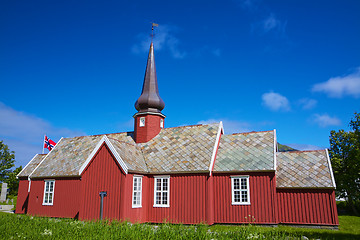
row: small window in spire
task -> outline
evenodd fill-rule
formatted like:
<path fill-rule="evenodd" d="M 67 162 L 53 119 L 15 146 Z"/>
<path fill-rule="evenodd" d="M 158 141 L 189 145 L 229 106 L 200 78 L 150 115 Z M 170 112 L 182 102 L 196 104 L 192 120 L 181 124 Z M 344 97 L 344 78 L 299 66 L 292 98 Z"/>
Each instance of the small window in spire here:
<path fill-rule="evenodd" d="M 146 126 L 145 125 L 145 117 L 141 117 L 140 120 L 139 126 L 142 127 Z"/>
<path fill-rule="evenodd" d="M 160 119 L 160 128 L 164 128 L 164 119 Z"/>

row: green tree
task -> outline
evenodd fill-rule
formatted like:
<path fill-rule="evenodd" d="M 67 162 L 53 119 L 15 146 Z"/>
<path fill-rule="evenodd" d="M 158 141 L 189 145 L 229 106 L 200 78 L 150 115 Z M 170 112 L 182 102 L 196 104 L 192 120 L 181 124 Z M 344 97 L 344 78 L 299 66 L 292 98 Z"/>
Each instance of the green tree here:
<path fill-rule="evenodd" d="M 345 197 L 349 207 L 357 214 L 356 204 L 360 202 L 360 114 L 356 112 L 349 125 L 352 131 L 346 131 L 342 130 L 336 131 L 331 131 L 330 136 L 330 147 L 329 152 L 334 173 L 334 175 L 337 187 L 336 192 L 339 197 Z"/>
<path fill-rule="evenodd" d="M 9 173 L 8 177 L 6 181 L 8 183 L 8 187 L 10 191 L 9 194 L 9 195 L 16 196 L 18 192 L 19 181 L 16 177 L 20 172 L 22 170 L 22 166 L 16 168 L 13 172 Z"/>
<path fill-rule="evenodd" d="M 14 151 L 10 151 L 7 145 L 2 142 L 4 141 L 0 141 L 0 182 L 4 182 L 8 177 L 8 176 L 11 171 L 12 173 L 11 168 L 15 166 L 14 163 L 15 159 L 15 155 Z"/>

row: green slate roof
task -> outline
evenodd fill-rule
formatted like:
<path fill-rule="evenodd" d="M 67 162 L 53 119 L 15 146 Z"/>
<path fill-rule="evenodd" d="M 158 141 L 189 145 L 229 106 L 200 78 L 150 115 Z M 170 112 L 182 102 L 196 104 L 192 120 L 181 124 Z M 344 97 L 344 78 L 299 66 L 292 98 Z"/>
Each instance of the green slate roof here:
<path fill-rule="evenodd" d="M 265 132 L 258 132 L 242 133 L 230 135 L 223 135 L 221 138 L 219 147 L 214 167 L 214 171 L 247 171 L 270 170 L 274 170 L 274 147 L 275 135 L 274 131 L 267 131 Z"/>
<path fill-rule="evenodd" d="M 326 150 L 317 150 L 315 151 L 304 151 L 282 152 L 277 152 L 277 173 L 276 175 L 277 187 L 281 187 L 288 188 L 286 187 L 301 188 L 310 188 L 317 187 L 331 188 L 335 187 L 332 180 L 331 172 L 331 168 Z"/>
<path fill-rule="evenodd" d="M 208 124 L 206 125 L 199 125 L 179 127 L 162 129 L 158 135 L 147 143 L 136 144 L 131 136 L 131 133 L 124 133 L 106 134 L 107 137 L 118 154 L 125 163 L 129 171 L 149 173 L 208 171 L 219 125 L 220 124 Z M 70 138 L 64 138 L 59 141 L 54 149 L 48 153 L 41 165 L 36 168 L 31 175 L 31 177 L 51 177 L 74 176 L 79 176 L 79 171 L 101 140 L 105 135 L 95 135 Z M 31 172 L 29 168 L 25 170 Z"/>
<path fill-rule="evenodd" d="M 45 158 L 46 154 L 36 154 L 33 158 L 24 168 L 17 176 L 18 177 L 28 177 L 40 163 L 44 158 Z"/>
<path fill-rule="evenodd" d="M 209 124 L 207 125 L 197 125 L 163 129 L 157 136 L 147 143 L 141 144 L 144 157 L 150 172 L 179 172 L 208 171 L 214 146 L 215 146 L 216 136 L 219 128 L 219 124 Z"/>
<path fill-rule="evenodd" d="M 105 138 L 113 152 L 121 158 L 122 164 L 131 172 L 156 174 L 173 173 L 208 172 L 210 167 L 217 136 L 222 124 L 208 124 L 161 129 L 160 133 L 147 143 L 135 143 L 130 133 L 119 133 L 69 138 L 64 138 L 59 141 L 53 150 L 46 155 L 37 154 L 21 172 L 18 176 L 35 178 L 80 176 L 82 170 L 90 160 Z M 274 149 L 276 138 L 274 130 L 265 132 L 254 132 L 229 135 L 221 135 L 219 146 L 216 157 L 213 172 L 266 171 L 274 171 Z M 297 188 L 334 187 L 327 152 L 322 150 L 314 151 L 276 152 L 277 167 L 276 171 L 277 187 L 284 188 Z"/>
<path fill-rule="evenodd" d="M 31 175 L 31 177 L 43 177 L 78 176 L 80 169 L 100 141 L 105 135 L 96 135 L 92 136 L 86 136 L 70 138 L 64 138 L 60 140 L 52 151 L 48 153 L 48 154 L 42 163 Z M 126 133 L 118 133 L 116 134 L 108 134 L 106 135 L 124 161 L 126 163 L 135 170 L 146 171 L 146 166 L 144 162 L 139 148 L 135 144 L 131 136 Z"/>

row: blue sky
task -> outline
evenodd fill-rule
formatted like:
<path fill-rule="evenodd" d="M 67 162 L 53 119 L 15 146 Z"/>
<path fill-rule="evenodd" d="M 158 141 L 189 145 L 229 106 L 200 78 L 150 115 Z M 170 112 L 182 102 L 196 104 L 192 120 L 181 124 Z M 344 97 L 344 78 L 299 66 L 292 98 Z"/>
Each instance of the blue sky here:
<path fill-rule="evenodd" d="M 360 1 L 296 1 L 227 0 L 217 1 L 55 1 L 33 1 L 5 0 L 0 2 L 0 93 L 0 138 L 16 153 L 16 166 L 24 165 L 37 153 L 41 153 L 44 133 L 57 142 L 61 137 L 133 131 L 134 102 L 140 96 L 149 45 L 152 21 L 159 23 L 154 42 L 156 63 L 160 94 L 165 102 L 165 127 L 223 121 L 226 135 L 235 132 L 271 130 L 276 128 L 279 142 L 303 149 L 328 148 L 330 130 L 348 129 L 348 124 L 355 111 L 360 111 Z"/>

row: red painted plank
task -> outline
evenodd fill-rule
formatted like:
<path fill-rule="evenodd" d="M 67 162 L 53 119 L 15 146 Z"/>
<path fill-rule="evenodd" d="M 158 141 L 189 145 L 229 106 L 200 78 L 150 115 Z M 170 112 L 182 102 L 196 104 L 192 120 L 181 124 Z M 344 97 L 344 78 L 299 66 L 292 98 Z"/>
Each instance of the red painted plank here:
<path fill-rule="evenodd" d="M 17 199 L 16 210 L 15 212 L 21 214 L 26 214 L 28 209 L 28 196 L 29 198 L 28 190 L 29 182 L 26 177 L 25 179 L 19 179 L 18 195 Z"/>
<path fill-rule="evenodd" d="M 332 225 L 338 225 L 337 215 L 334 217 L 329 217 L 336 214 L 336 210 L 332 206 L 332 202 L 335 202 L 334 195 L 334 190 L 320 189 L 277 189 L 277 199 L 279 208 L 284 207 L 283 211 L 279 211 L 279 222 L 285 223 L 300 224 L 309 224 Z"/>
<path fill-rule="evenodd" d="M 61 217 L 72 218 L 77 217 L 79 212 L 80 196 L 80 179 L 61 178 L 55 180 L 54 194 L 53 205 L 42 205 L 43 201 L 44 189 L 45 184 L 43 179 L 31 180 L 31 191 L 29 195 L 29 200 L 28 213 L 31 215 L 35 215 L 55 217 Z"/>

